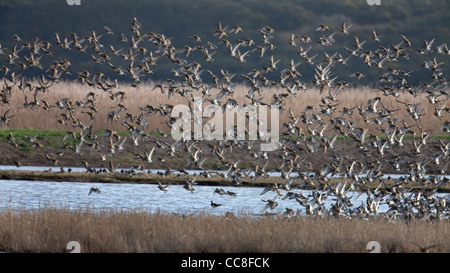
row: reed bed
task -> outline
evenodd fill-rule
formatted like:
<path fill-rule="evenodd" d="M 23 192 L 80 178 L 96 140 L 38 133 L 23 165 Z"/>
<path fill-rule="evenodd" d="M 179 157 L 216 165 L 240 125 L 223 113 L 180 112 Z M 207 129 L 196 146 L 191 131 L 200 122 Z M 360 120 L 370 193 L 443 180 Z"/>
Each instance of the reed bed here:
<path fill-rule="evenodd" d="M 371 241 L 380 242 L 380 252 L 420 252 L 418 245 L 424 246 L 437 245 L 429 252 L 450 252 L 450 224 L 447 220 L 439 222 L 425 221 L 389 221 L 382 218 L 375 218 L 370 221 L 359 219 L 345 219 L 310 217 L 283 219 L 274 216 L 260 217 L 256 218 L 247 214 L 215 216 L 200 213 L 195 215 L 170 214 L 161 212 L 151 214 L 140 210 L 129 211 L 58 208 L 45 207 L 35 211 L 17 211 L 9 210 L 0 212 L 0 250 L 11 252 L 46 252 L 55 253 L 70 252 L 66 248 L 68 241 L 76 241 L 80 243 L 80 252 L 85 253 L 249 253 L 346 253 L 351 252 L 368 253 L 367 244 Z"/>
<path fill-rule="evenodd" d="M 109 93 L 97 88 L 92 87 L 87 84 L 83 85 L 75 81 L 59 81 L 42 98 L 50 105 L 50 109 L 46 110 L 42 107 L 37 107 L 33 109 L 23 107 L 25 95 L 31 100 L 33 96 L 32 92 L 16 90 L 9 104 L 0 106 L 0 113 L 10 110 L 9 114 L 14 115 L 10 123 L 1 125 L 1 128 L 19 129 L 26 128 L 73 130 L 75 126 L 70 122 L 64 125 L 57 122 L 59 115 L 67 112 L 56 107 L 57 99 L 70 98 L 72 102 L 81 101 L 86 101 L 86 96 L 91 92 L 96 94 L 96 107 L 99 111 L 91 122 L 94 130 L 110 129 L 115 130 L 127 130 L 120 122 L 125 118 L 125 114 L 138 115 L 143 112 L 139 107 L 162 105 L 166 104 L 175 105 L 179 104 L 188 105 L 188 101 L 192 101 L 191 96 L 201 96 L 200 91 L 194 91 L 186 97 L 176 94 L 168 98 L 167 92 L 161 93 L 159 88 L 154 88 L 157 83 L 151 82 L 140 83 L 137 88 L 125 83 L 112 92 L 123 91 L 128 95 L 122 100 L 112 100 Z M 441 120 L 433 114 L 434 106 L 426 99 L 426 93 L 419 93 L 415 96 L 405 92 L 400 92 L 399 97 L 385 96 L 374 88 L 363 86 L 344 89 L 338 96 L 338 104 L 334 117 L 345 107 L 352 108 L 357 104 L 362 105 L 367 104 L 368 100 L 381 96 L 383 105 L 392 110 L 400 109 L 392 115 L 400 120 L 404 120 L 410 125 L 417 124 L 412 118 L 407 116 L 405 106 L 395 100 L 411 104 L 420 103 L 419 108 L 423 108 L 422 117 L 416 122 L 426 130 L 431 130 L 433 134 L 440 134 Z M 313 86 L 304 91 L 298 91 L 294 98 L 287 101 L 282 106 L 282 111 L 280 115 L 280 127 L 285 122 L 289 122 L 289 108 L 297 116 L 308 106 L 316 107 L 315 114 L 320 112 L 321 99 L 329 95 L 326 91 L 319 95 L 319 89 Z M 354 115 L 348 119 L 354 121 L 358 120 L 358 127 L 369 128 L 369 133 L 378 135 L 382 134 L 380 127 L 372 121 L 364 122 L 357 109 L 354 109 Z M 231 97 L 240 103 L 249 105 L 250 101 L 246 96 L 250 87 L 243 84 L 238 84 L 233 87 L 234 93 Z M 160 123 L 169 119 L 158 115 L 151 115 L 147 129 L 152 132 L 158 129 L 168 132 L 170 128 Z M 268 86 L 262 89 L 263 102 L 270 104 L 274 101 L 273 95 L 287 92 L 282 87 Z M 108 113 L 117 108 L 119 103 L 129 108 L 120 113 L 119 121 L 105 123 Z M 79 107 L 74 112 L 74 116 L 82 121 L 87 121 L 89 117 L 86 113 L 89 109 Z M 203 108 L 211 103 L 204 102 Z M 211 91 L 212 95 L 216 95 L 217 91 Z M 324 117 L 324 121 L 329 121 L 329 117 Z M 299 122 L 300 128 L 305 126 Z"/>

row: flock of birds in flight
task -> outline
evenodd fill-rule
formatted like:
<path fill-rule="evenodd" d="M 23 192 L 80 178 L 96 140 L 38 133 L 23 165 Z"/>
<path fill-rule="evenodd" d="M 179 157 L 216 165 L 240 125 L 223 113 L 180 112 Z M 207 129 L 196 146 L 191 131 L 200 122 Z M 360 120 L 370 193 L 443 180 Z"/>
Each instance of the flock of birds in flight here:
<path fill-rule="evenodd" d="M 131 24 L 130 35 L 118 35 L 122 48 L 101 43 L 105 36 L 115 37 L 113 30 L 106 26 L 101 34 L 93 32 L 81 38 L 75 32 L 65 37 L 55 34 L 54 42 L 37 39 L 25 43 L 16 33 L 13 37 L 15 43 L 12 48 L 0 47 L 0 54 L 5 56 L 6 63 L 3 67 L 3 86 L 0 92 L 0 126 L 15 121 L 8 107 L 11 99 L 20 89 L 24 95 L 23 108 L 49 110 L 56 107 L 61 112 L 57 117 L 58 122 L 76 128 L 79 132 L 68 131 L 61 146 L 79 156 L 86 149 L 98 150 L 104 162 L 109 155 L 109 173 L 117 171 L 112 159 L 114 155 L 124 151 L 129 143 L 136 147 L 141 146 L 143 142 L 155 143 L 151 150 L 136 152 L 133 158 L 150 165 L 185 152 L 189 158 L 188 166 L 202 170 L 201 176 L 220 175 L 232 185 L 241 185 L 244 178 L 254 180 L 269 176 L 268 162 L 275 163 L 283 181 L 266 187 L 260 194 L 274 193 L 274 197 L 262 200 L 265 204 L 261 212 L 277 209 L 277 199 L 295 199 L 301 209 L 286 208 L 282 215 L 287 218 L 299 216 L 302 209 L 308 215 L 326 215 L 340 217 L 369 217 L 382 215 L 389 219 L 441 219 L 449 216 L 449 199 L 434 195 L 439 187 L 448 186 L 448 177 L 427 174 L 427 166 L 436 166 L 442 175 L 448 175 L 450 144 L 441 139 L 432 143 L 430 131 L 421 127 L 418 122 L 425 113 L 420 104 L 431 103 L 435 110 L 433 114 L 441 121 L 440 131 L 443 135 L 450 133 L 447 81 L 438 58 L 450 55 L 447 44 L 435 45 L 435 39 L 426 42 L 416 52 L 407 37 L 400 34 L 398 44 L 383 45 L 383 36 L 373 31 L 369 39 L 378 46 L 375 50 L 366 49 L 367 41 L 351 35 L 351 26 L 345 22 L 334 32 L 328 25 L 320 25 L 315 31 L 322 36 L 315 43 L 310 36 L 292 34 L 287 44 L 297 52 L 284 69 L 273 54 L 276 47 L 272 42 L 275 30 L 268 26 L 259 29 L 260 41 L 249 38 L 238 39 L 238 34 L 245 33 L 240 26 L 224 26 L 219 22 L 213 34 L 213 41 L 206 41 L 197 35 L 191 35 L 193 45 L 176 48 L 168 36 L 152 32 L 142 32 L 142 26 L 135 17 Z M 162 58 L 167 58 L 173 65 L 172 78 L 157 82 L 152 92 L 159 91 L 169 97 L 182 96 L 188 100 L 193 99 L 194 93 L 200 91 L 203 101 L 225 108 L 239 104 L 233 98 L 238 77 L 249 87 L 246 99 L 251 104 L 279 105 L 282 111 L 289 111 L 289 119 L 282 124 L 278 150 L 274 152 L 258 152 L 254 141 L 225 140 L 204 142 L 192 140 L 171 141 L 170 135 L 157 128 L 160 137 L 164 137 L 165 141 L 156 141 L 152 135 L 144 133 L 152 114 L 168 118 L 164 124 L 169 130 L 176 120 L 171 116 L 172 104 L 157 104 L 140 107 L 140 115 L 131 115 L 126 104 L 127 93 L 121 90 L 119 79 L 109 80 L 102 72 L 70 71 L 71 63 L 68 59 L 54 60 L 48 69 L 40 62 L 43 56 L 51 58 L 55 47 L 90 54 L 92 61 L 110 68 L 118 75 L 129 78 L 133 87 L 138 87 L 140 82 L 153 73 Z M 91 122 L 99 111 L 96 107 L 97 92 L 89 92 L 83 101 L 61 98 L 53 103 L 45 100 L 45 95 L 65 74 L 75 75 L 80 83 L 105 92 L 116 105 L 108 114 L 104 124 L 120 123 L 131 133 L 124 137 L 109 129 L 99 136 L 93 131 Z M 332 71 L 346 65 L 350 59 L 361 61 L 370 68 L 379 71 L 377 96 L 353 107 L 339 110 L 339 94 L 353 84 L 333 76 Z M 202 68 L 202 62 L 214 63 L 215 54 L 222 49 L 238 62 L 246 63 L 251 55 L 267 59 L 267 64 L 246 73 L 237 74 L 221 68 L 216 71 Z M 431 56 L 422 66 L 431 76 L 430 82 L 422 82 L 420 89 L 407 83 L 410 72 L 394 68 L 394 64 L 400 60 L 409 60 L 412 53 Z M 322 104 L 310 106 L 298 113 L 284 107 L 287 101 L 301 100 L 302 92 L 306 92 L 311 86 L 318 88 Z M 356 158 L 335 152 L 337 136 L 344 136 L 352 142 L 361 157 Z M 341 38 L 351 39 L 353 46 L 345 46 L 345 53 L 328 54 L 324 49 L 321 62 L 319 53 L 312 55 L 313 49 L 328 48 Z M 264 165 L 254 164 L 249 168 L 240 167 L 240 161 L 229 160 L 236 149 L 262 161 Z M 396 115 L 397 110 L 383 104 L 383 97 L 393 96 L 407 113 L 404 119 Z M 381 170 L 382 165 L 407 174 L 387 184 Z M 207 171 L 203 165 L 208 157 L 218 159 L 227 169 L 222 172 Z M 332 163 L 324 166 L 313 166 L 307 157 L 325 153 L 332 159 Z M 400 92 L 416 96 L 424 92 L 428 101 L 410 104 L 400 100 Z M 18 71 L 32 68 L 44 71 L 36 82 L 27 80 Z M 314 69 L 314 77 L 311 82 L 304 81 L 298 69 L 301 64 Z M 262 90 L 269 86 L 275 86 L 282 91 L 263 103 Z M 385 137 L 370 134 L 361 123 L 376 124 Z M 195 180 L 188 175 L 183 188 L 194 194 Z M 26 138 L 35 150 L 44 147 L 35 135 Z M 433 155 L 429 159 L 420 153 L 425 145 L 433 145 Z M 352 204 L 351 196 L 366 194 L 366 202 Z M 237 197 L 235 193 L 218 188 L 213 193 Z M 15 136 L 10 132 L 6 142 L 18 148 Z M 58 164 L 58 155 L 45 155 L 54 166 Z M 330 175 L 343 178 L 340 183 L 329 184 Z M 366 76 L 357 71 L 349 76 L 357 81 Z M 86 161 L 81 162 L 88 172 L 97 171 Z M 413 134 L 412 145 L 406 144 L 403 138 Z M 380 202 L 389 206 L 385 213 L 379 211 Z M 297 190 L 313 188 L 306 197 Z M 113 60 L 119 58 L 128 66 L 115 65 Z M 159 182 L 158 188 L 165 192 L 171 189 Z M 88 194 L 101 193 L 100 189 L 92 188 Z M 403 148 L 402 154 L 393 153 L 394 148 Z M 331 206 L 325 207 L 325 200 L 332 200 Z M 419 188 L 413 189 L 404 186 L 409 183 Z M 360 119 L 352 122 L 352 117 L 360 114 Z M 223 205 L 210 201 L 213 208 Z M 201 57 L 200 61 L 189 61 L 196 56 Z M 159 175 L 174 175 L 170 170 Z M 156 159 L 155 151 L 164 153 Z M 185 166 L 179 166 L 178 170 L 183 173 Z"/>

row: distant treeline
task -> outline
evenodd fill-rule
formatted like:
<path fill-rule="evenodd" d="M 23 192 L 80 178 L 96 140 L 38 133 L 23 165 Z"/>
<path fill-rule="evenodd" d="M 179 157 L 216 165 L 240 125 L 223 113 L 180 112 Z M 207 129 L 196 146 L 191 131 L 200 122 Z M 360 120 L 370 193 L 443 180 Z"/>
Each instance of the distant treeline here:
<path fill-rule="evenodd" d="M 305 48 L 313 44 L 311 55 L 318 54 L 316 64 L 324 59 L 324 50 L 329 55 L 338 52 L 345 57 L 349 55 L 343 46 L 352 47 L 356 35 L 360 41 L 368 40 L 363 49 L 375 52 L 381 44 L 386 47 L 402 42 L 401 34 L 405 35 L 412 43 L 410 60 L 389 64 L 389 66 L 407 71 L 413 71 L 408 83 L 417 84 L 430 78 L 429 72 L 422 69 L 422 63 L 429 57 L 416 54 L 416 50 L 422 47 L 425 39 L 429 41 L 435 38 L 435 46 L 446 43 L 450 44 L 450 2 L 445 0 L 382 0 L 380 6 L 369 6 L 365 0 L 235 0 L 228 1 L 218 0 L 97 0 L 93 1 L 81 0 L 81 6 L 69 6 L 66 0 L 47 0 L 43 1 L 23 0 L 18 1 L 0 0 L 0 43 L 6 52 L 13 47 L 16 42 L 13 38 L 14 33 L 19 35 L 23 42 L 32 42 L 35 37 L 54 43 L 56 32 L 63 38 L 75 32 L 80 38 L 90 34 L 93 30 L 99 34 L 105 34 L 103 26 L 108 26 L 115 34 L 105 35 L 99 40 L 105 43 L 105 52 L 109 52 L 109 44 L 117 48 L 125 47 L 118 38 L 121 33 L 129 37 L 131 21 L 136 17 L 142 25 L 142 32 L 160 33 L 170 38 L 174 46 L 181 49 L 186 45 L 195 47 L 196 43 L 191 35 L 195 34 L 203 39 L 203 44 L 210 41 L 216 44 L 222 40 L 213 34 L 219 21 L 230 30 L 235 25 L 241 26 L 244 32 L 227 37 L 233 44 L 239 39 L 250 38 L 257 42 L 261 42 L 260 28 L 269 26 L 275 30 L 272 41 L 276 48 L 267 52 L 267 56 L 274 55 L 275 59 L 280 59 L 279 67 L 289 67 L 290 60 L 301 61 L 294 46 L 287 44 L 291 34 L 311 36 L 311 44 L 301 45 Z M 92 60 L 90 54 L 81 54 L 75 50 L 56 50 L 51 58 L 43 58 L 42 63 L 51 63 L 53 59 L 69 59 L 74 71 L 88 70 L 99 71 L 112 78 L 118 77 L 106 64 L 100 65 Z M 245 64 L 228 57 L 227 51 L 222 44 L 219 51 L 214 57 L 214 62 L 205 64 L 204 68 L 222 68 L 239 73 L 249 72 L 253 68 L 261 69 L 266 62 L 260 59 L 257 52 L 251 52 Z M 361 84 L 376 85 L 376 77 L 381 72 L 367 66 L 361 61 L 351 61 L 347 67 L 334 73 L 343 80 L 356 70 L 363 73 L 367 76 L 360 80 Z M 317 46 L 317 40 L 324 34 L 314 30 L 321 24 L 327 24 L 330 28 L 328 35 L 336 31 L 335 44 L 329 47 Z M 170 74 L 170 62 L 161 62 L 148 79 L 154 80 L 163 79 Z M 311 79 L 314 72 L 314 67 L 303 62 L 297 69 L 307 79 Z M 346 36 L 340 32 L 341 25 L 345 20 L 351 26 L 350 34 Z M 438 61 L 446 62 L 442 67 L 445 72 L 450 68 L 448 55 L 440 55 Z M 379 45 L 370 39 L 373 29 L 382 37 Z M 37 76 L 43 71 L 26 69 L 26 76 Z M 191 59 L 201 59 L 201 53 L 193 51 Z M 0 64 L 5 66 L 6 55 L 0 55 Z M 120 64 L 121 60 L 117 58 L 116 62 Z"/>

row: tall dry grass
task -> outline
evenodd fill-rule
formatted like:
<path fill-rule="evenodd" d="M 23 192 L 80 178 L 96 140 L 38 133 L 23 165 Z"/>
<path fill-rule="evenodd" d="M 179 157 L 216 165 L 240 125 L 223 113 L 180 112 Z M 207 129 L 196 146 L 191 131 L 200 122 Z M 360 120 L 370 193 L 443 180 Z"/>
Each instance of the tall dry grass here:
<path fill-rule="evenodd" d="M 124 119 L 126 112 L 136 116 L 143 112 L 139 108 L 148 105 L 168 104 L 175 105 L 179 104 L 188 105 L 188 100 L 192 101 L 191 96 L 183 97 L 178 94 L 173 95 L 169 100 L 167 93 L 162 94 L 159 88 L 154 89 L 155 83 L 151 82 L 141 83 L 137 88 L 124 84 L 112 92 L 125 91 L 128 96 L 122 101 L 118 100 L 111 100 L 109 93 L 97 88 L 71 81 L 60 81 L 43 94 L 43 98 L 51 107 L 48 111 L 40 107 L 33 109 L 23 107 L 25 94 L 32 101 L 33 93 L 16 89 L 9 104 L 1 104 L 0 113 L 4 113 L 8 108 L 14 116 L 9 124 L 2 124 L 0 128 L 18 129 L 23 128 L 74 130 L 72 122 L 64 125 L 60 124 L 56 121 L 64 111 L 56 107 L 56 100 L 66 98 L 70 98 L 72 102 L 81 101 L 86 103 L 86 97 L 89 92 L 94 92 L 96 96 L 96 107 L 99 111 L 88 125 L 92 124 L 94 129 L 99 130 L 105 129 L 122 130 L 127 129 L 119 122 Z M 365 105 L 371 98 L 382 97 L 384 106 L 391 110 L 401 109 L 393 115 L 401 120 L 405 120 L 409 126 L 417 123 L 410 116 L 406 116 L 406 110 L 404 105 L 397 102 L 396 100 L 412 104 L 420 103 L 419 108 L 423 108 L 423 115 L 418 122 L 425 130 L 432 130 L 432 134 L 438 134 L 443 121 L 439 119 L 433 114 L 434 106 L 428 102 L 425 92 L 414 96 L 406 92 L 395 98 L 391 96 L 384 96 L 371 87 L 345 88 L 338 96 L 338 106 L 333 117 L 338 117 L 343 108 L 353 108 L 356 104 Z M 289 120 L 289 108 L 297 116 L 308 106 L 316 107 L 315 114 L 320 112 L 321 99 L 327 96 L 327 91 L 320 95 L 318 88 L 312 87 L 305 91 L 298 91 L 296 95 L 288 98 L 283 106 L 284 111 L 280 113 L 280 126 Z M 245 97 L 251 87 L 241 84 L 233 87 L 234 94 L 230 97 L 243 104 L 249 104 L 250 100 Z M 360 120 L 357 127 L 369 128 L 369 133 L 380 135 L 380 126 L 371 122 L 365 123 L 355 108 L 353 117 L 349 119 L 353 121 Z M 150 115 L 148 131 L 154 131 L 158 128 L 167 131 L 171 131 L 166 125 L 162 125 L 161 121 L 168 121 L 167 117 L 163 118 L 158 115 Z M 267 86 L 262 91 L 263 102 L 271 104 L 273 100 L 273 95 L 286 92 L 283 88 Z M 126 106 L 128 110 L 121 111 L 119 120 L 115 122 L 105 122 L 108 113 L 117 108 L 118 103 Z M 90 110 L 82 107 L 74 110 L 74 117 L 86 122 L 89 116 L 85 113 Z M 192 95 L 201 96 L 200 91 L 195 91 Z M 212 90 L 212 95 L 218 94 L 218 90 Z M 329 117 L 324 117 L 324 121 L 328 121 Z M 205 102 L 203 108 L 210 103 Z"/>
<path fill-rule="evenodd" d="M 303 217 L 280 220 L 273 217 L 264 217 L 256 218 L 248 215 L 230 216 L 210 216 L 203 214 L 184 216 L 160 212 L 153 214 L 141 211 L 119 211 L 59 208 L 43 208 L 36 211 L 1 211 L 0 216 L 0 249 L 9 252 L 68 252 L 66 246 L 69 241 L 80 242 L 81 252 L 90 253 L 96 252 L 133 253 L 141 252 L 164 253 L 246 253 L 251 252 L 270 253 L 291 252 L 316 253 L 369 252 L 366 247 L 368 242 L 375 241 L 380 242 L 381 252 L 420 252 L 419 248 L 416 244 L 427 246 L 439 244 L 429 252 L 450 252 L 450 222 L 413 221 L 409 222 L 396 221 L 390 222 L 381 218 L 371 220 Z"/>

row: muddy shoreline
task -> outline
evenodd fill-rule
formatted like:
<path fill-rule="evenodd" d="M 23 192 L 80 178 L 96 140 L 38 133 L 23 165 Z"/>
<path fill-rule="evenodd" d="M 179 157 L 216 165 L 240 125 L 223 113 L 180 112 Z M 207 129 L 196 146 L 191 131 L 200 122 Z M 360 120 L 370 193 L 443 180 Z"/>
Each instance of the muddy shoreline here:
<path fill-rule="evenodd" d="M 195 164 L 189 165 L 189 153 L 185 152 L 183 144 L 178 147 L 178 153 L 171 157 L 167 155 L 167 150 L 159 148 L 155 150 L 154 158 L 157 158 L 156 162 L 148 163 L 136 158 L 135 153 L 140 153 L 151 150 L 158 142 L 168 141 L 167 137 L 154 135 L 151 141 L 143 142 L 138 148 L 127 142 L 122 152 L 106 155 L 106 160 L 102 160 L 99 150 L 86 149 L 77 154 L 60 146 L 45 145 L 41 148 L 29 151 L 16 148 L 4 142 L 0 142 L 0 165 L 12 165 L 18 162 L 23 166 L 51 166 L 65 171 L 24 171 L 19 169 L 5 171 L 0 169 L 0 179 L 9 180 L 85 182 L 118 183 L 147 183 L 154 184 L 160 183 L 184 184 L 186 180 L 186 174 L 178 175 L 172 172 L 188 169 L 194 170 L 199 174 L 202 170 L 195 168 Z M 388 150 L 390 154 L 380 155 L 375 148 L 368 146 L 371 157 L 362 157 L 360 149 L 352 139 L 342 139 L 337 141 L 334 149 L 312 153 L 305 150 L 301 143 L 295 146 L 298 157 L 297 162 L 303 162 L 301 166 L 294 169 L 293 174 L 298 172 L 309 173 L 319 173 L 322 168 L 339 164 L 335 157 L 345 158 L 341 172 L 349 168 L 349 159 L 356 160 L 361 163 L 355 171 L 359 173 L 366 166 L 377 166 L 379 171 L 385 174 L 410 174 L 415 162 L 427 162 L 425 177 L 436 175 L 449 174 L 445 169 L 443 174 L 443 169 L 448 162 L 444 159 L 439 165 L 428 161 L 440 151 L 440 140 L 431 138 L 422 148 L 420 156 L 413 154 L 413 140 L 405 139 L 403 147 L 393 146 Z M 211 148 L 208 142 L 199 142 L 195 144 L 201 150 L 203 158 L 206 158 L 203 170 L 227 170 L 232 162 L 237 163 L 239 168 L 245 172 L 267 164 L 267 172 L 275 172 L 288 171 L 290 167 L 286 165 L 280 167 L 280 158 L 285 151 L 281 149 L 269 153 L 267 159 L 260 155 L 255 159 L 245 147 L 222 148 L 228 164 L 221 162 Z M 223 178 L 212 171 L 212 178 L 196 175 L 196 185 L 235 186 L 229 178 Z M 287 181 L 279 177 L 258 177 L 255 182 L 248 178 L 241 178 L 241 186 L 255 186 L 262 187 L 276 183 L 281 184 Z M 442 192 L 450 192 L 450 183 L 439 184 L 407 183 L 404 187 L 417 188 L 437 188 Z M 83 161 L 88 162 L 90 168 L 97 172 L 68 172 L 69 167 L 85 168 Z M 146 170 L 172 170 L 170 175 L 142 172 L 131 172 L 139 168 Z M 400 170 L 395 170 L 391 161 L 393 157 L 397 157 L 403 162 Z M 367 187 L 377 187 L 380 183 L 376 178 L 373 183 L 368 183 Z M 107 171 L 112 161 L 117 170 L 113 172 Z M 334 178 L 329 180 L 330 184 L 347 179 L 341 178 Z M 321 181 L 316 181 L 315 185 L 308 188 L 313 189 L 320 185 Z M 52 162 L 47 156 L 56 158 L 58 162 Z M 385 181 L 391 186 L 395 181 Z M 118 170 L 132 170 L 122 172 Z M 300 179 L 299 183 L 305 182 Z"/>
<path fill-rule="evenodd" d="M 175 174 L 173 173 L 167 175 L 163 173 L 148 173 L 144 172 L 133 174 L 124 172 L 106 173 L 73 172 L 37 171 L 10 171 L 0 170 L 0 180 L 14 180 L 37 181 L 66 182 L 105 183 L 149 184 L 160 184 L 184 185 L 187 179 L 191 180 L 195 179 L 195 184 L 201 186 L 219 186 L 252 187 L 266 187 L 272 185 L 283 185 L 287 180 L 277 177 L 260 177 L 253 181 L 248 178 L 244 178 L 240 179 L 240 184 L 232 184 L 229 179 L 225 179 L 217 175 L 208 178 L 198 175 Z M 314 181 L 313 184 L 304 183 L 306 180 L 301 179 L 292 185 L 293 189 L 298 188 L 304 190 L 316 190 L 321 187 L 325 189 L 331 185 L 335 185 L 342 181 L 351 182 L 349 178 L 329 178 L 326 182 L 319 180 Z M 405 188 L 413 190 L 432 190 L 436 189 L 438 193 L 450 193 L 450 185 L 419 185 L 411 183 L 401 184 Z M 381 179 L 366 185 L 369 189 L 379 187 Z M 381 180 L 388 186 L 393 186 L 396 182 L 390 178 Z M 383 184 L 380 188 L 384 188 Z"/>
<path fill-rule="evenodd" d="M 150 164 L 136 158 L 136 153 L 141 153 L 149 151 L 159 143 L 168 141 L 168 137 L 152 136 L 152 140 L 143 143 L 137 147 L 128 142 L 125 145 L 123 151 L 110 154 L 106 151 L 90 149 L 84 149 L 78 154 L 60 146 L 54 147 L 47 145 L 39 149 L 28 151 L 16 148 L 4 142 L 0 142 L 0 165 L 14 165 L 16 161 L 25 166 L 30 166 L 83 167 L 82 161 L 88 162 L 91 168 L 107 168 L 111 159 L 117 168 L 131 168 L 141 166 L 145 169 L 197 169 L 194 164 L 188 165 L 189 153 L 185 152 L 184 145 L 179 144 L 177 153 L 169 158 L 167 149 L 156 148 L 154 154 L 155 162 Z M 363 156 L 360 148 L 352 139 L 342 139 L 337 141 L 333 150 L 329 149 L 325 151 L 319 150 L 314 153 L 308 152 L 302 143 L 295 146 L 295 151 L 298 156 L 297 162 L 302 161 L 301 172 L 318 172 L 322 167 L 338 163 L 337 157 L 356 160 L 363 165 L 376 164 L 381 172 L 388 174 L 402 174 L 409 173 L 413 164 L 418 161 L 426 163 L 426 175 L 441 175 L 450 173 L 450 167 L 444 169 L 448 162 L 444 159 L 438 165 L 431 161 L 441 150 L 439 139 L 430 139 L 421 149 L 421 154 L 414 154 L 413 141 L 409 139 L 404 140 L 404 145 L 400 147 L 394 145 L 388 149 L 388 154 L 380 155 L 376 148 L 367 145 L 367 156 Z M 239 168 L 246 169 L 258 166 L 262 167 L 268 160 L 267 171 L 275 171 L 280 168 L 280 158 L 285 151 L 279 149 L 268 153 L 268 157 L 264 158 L 260 153 L 256 158 L 244 147 L 234 147 L 231 151 L 230 147 L 221 147 L 227 162 L 239 162 Z M 227 170 L 229 166 L 220 161 L 218 157 L 212 149 L 209 142 L 205 141 L 194 144 L 201 150 L 202 158 L 206 159 L 202 169 L 217 170 Z M 393 158 L 398 158 L 401 163 L 401 170 L 396 170 L 392 162 Z M 46 154 L 57 159 L 57 163 L 47 159 Z M 253 146 L 259 147 L 256 141 Z M 103 160 L 100 154 L 104 154 Z"/>

